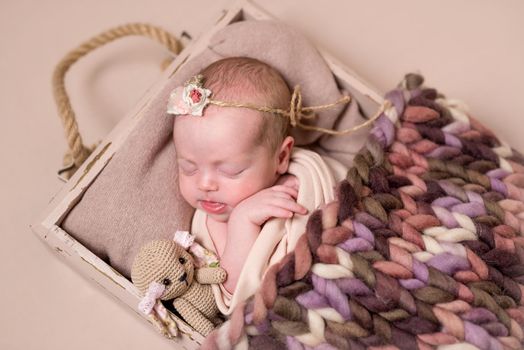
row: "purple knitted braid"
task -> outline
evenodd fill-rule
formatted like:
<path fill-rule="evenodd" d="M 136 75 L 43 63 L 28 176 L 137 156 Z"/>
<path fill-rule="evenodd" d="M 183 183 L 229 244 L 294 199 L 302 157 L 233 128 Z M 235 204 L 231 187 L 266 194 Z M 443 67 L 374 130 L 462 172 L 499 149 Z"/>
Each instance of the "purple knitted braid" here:
<path fill-rule="evenodd" d="M 421 76 L 408 75 L 403 87 L 392 91 L 385 96 L 394 105 L 376 121 L 365 146 L 355 158 L 346 180 L 340 183 L 337 190 L 337 200 L 310 214 L 305 236 L 300 239 L 295 250 L 269 269 L 258 292 L 235 310 L 233 317 L 207 339 L 204 348 L 213 349 L 233 347 L 237 344 L 249 344 L 250 348 L 330 349 L 435 349 L 441 345 L 474 346 L 480 349 L 521 349 L 524 341 L 524 309 L 523 304 L 524 260 L 524 158 L 503 143 L 491 132 L 471 117 L 459 103 L 445 99 L 433 89 L 421 88 Z"/>

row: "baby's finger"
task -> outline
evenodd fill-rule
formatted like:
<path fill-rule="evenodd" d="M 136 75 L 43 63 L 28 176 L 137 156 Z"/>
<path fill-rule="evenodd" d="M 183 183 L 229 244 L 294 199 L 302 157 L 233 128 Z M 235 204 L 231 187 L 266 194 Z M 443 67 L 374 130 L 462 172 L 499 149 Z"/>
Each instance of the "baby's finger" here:
<path fill-rule="evenodd" d="M 297 178 L 295 176 L 287 175 L 288 176 L 283 176 L 277 181 L 277 185 L 281 185 L 294 188 L 298 190 L 299 186 L 299 182 Z"/>
<path fill-rule="evenodd" d="M 286 218 L 290 218 L 295 214 L 291 211 L 286 209 L 279 206 L 270 206 L 272 207 L 268 207 L 268 212 L 271 213 L 271 217 L 278 218 L 283 218 L 288 219 Z"/>
<path fill-rule="evenodd" d="M 296 197 L 291 194 L 284 192 L 277 191 L 273 191 L 269 193 L 268 198 L 270 200 L 272 200 L 274 198 L 280 198 L 289 200 L 296 201 Z"/>
<path fill-rule="evenodd" d="M 295 213 L 302 214 L 307 214 L 308 210 L 305 207 L 291 199 L 279 198 L 275 198 L 275 200 L 270 204 L 273 206 L 277 206 Z"/>
<path fill-rule="evenodd" d="M 280 192 L 289 194 L 290 195 L 294 198 L 297 198 L 298 196 L 298 190 L 292 187 L 285 186 L 281 185 L 276 185 L 278 186 L 273 186 L 271 189 L 276 192 Z"/>

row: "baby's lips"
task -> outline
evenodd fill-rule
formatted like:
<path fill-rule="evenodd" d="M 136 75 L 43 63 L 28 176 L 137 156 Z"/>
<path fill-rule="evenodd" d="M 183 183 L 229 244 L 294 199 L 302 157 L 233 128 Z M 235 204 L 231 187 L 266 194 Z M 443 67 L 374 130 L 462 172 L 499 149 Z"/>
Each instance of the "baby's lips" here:
<path fill-rule="evenodd" d="M 200 201 L 200 207 L 205 211 L 212 214 L 222 214 L 226 210 L 227 206 L 225 203 L 209 201 L 205 200 L 204 201 Z"/>

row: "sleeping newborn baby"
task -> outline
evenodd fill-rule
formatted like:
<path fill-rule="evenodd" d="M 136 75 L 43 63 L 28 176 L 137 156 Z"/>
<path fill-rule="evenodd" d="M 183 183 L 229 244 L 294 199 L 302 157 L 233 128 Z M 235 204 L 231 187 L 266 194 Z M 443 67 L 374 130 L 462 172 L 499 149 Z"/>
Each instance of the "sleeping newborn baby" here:
<path fill-rule="evenodd" d="M 335 161 L 304 149 L 294 148 L 294 139 L 288 134 L 290 123 L 288 110 L 291 98 L 289 88 L 280 74 L 267 64 L 251 58 L 237 57 L 219 60 L 207 67 L 196 77 L 172 92 L 168 105 L 168 113 L 176 115 L 173 134 L 177 158 L 180 194 L 195 210 L 191 230 L 200 244 L 214 252 L 228 275 L 225 283 L 214 287 L 214 294 L 221 313 L 229 314 L 233 307 L 254 293 L 268 267 L 294 248 L 298 237 L 304 233 L 308 212 L 333 199 L 334 185 L 345 176 L 347 169 Z"/>

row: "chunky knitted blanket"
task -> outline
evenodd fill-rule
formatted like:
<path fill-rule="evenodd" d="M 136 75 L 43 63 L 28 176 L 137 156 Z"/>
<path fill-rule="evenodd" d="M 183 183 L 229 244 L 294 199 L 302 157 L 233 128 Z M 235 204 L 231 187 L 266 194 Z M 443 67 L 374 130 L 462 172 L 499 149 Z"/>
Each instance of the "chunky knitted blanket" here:
<path fill-rule="evenodd" d="M 311 214 L 307 227 L 295 250 L 267 272 L 262 285 L 256 294 L 234 311 L 230 319 L 206 339 L 204 348 L 218 348 L 363 349 L 519 349 L 523 347 L 524 308 L 523 304 L 524 262 L 524 158 L 498 139 L 494 134 L 469 115 L 461 103 L 446 99 L 435 90 L 421 87 L 421 77 L 409 76 L 402 86 L 385 95 L 394 107 L 393 112 L 385 113 L 376 121 L 366 145 L 356 157 L 345 181 L 339 183 L 337 200 Z"/>

